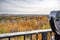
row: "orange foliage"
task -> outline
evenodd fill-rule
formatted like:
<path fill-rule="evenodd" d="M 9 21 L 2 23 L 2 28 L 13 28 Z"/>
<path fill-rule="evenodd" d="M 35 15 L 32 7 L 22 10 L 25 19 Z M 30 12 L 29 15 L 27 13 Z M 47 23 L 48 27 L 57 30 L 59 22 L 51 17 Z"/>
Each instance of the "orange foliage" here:
<path fill-rule="evenodd" d="M 2 28 L 4 28 L 4 32 L 3 33 L 6 31 L 6 33 L 11 33 L 11 32 L 22 32 L 22 31 L 29 31 L 29 30 L 40 30 L 40 29 L 47 29 L 47 28 L 50 28 L 48 18 L 47 16 L 26 16 L 26 17 L 23 17 L 23 16 L 11 16 L 11 17 L 4 17 L 4 19 L 1 18 L 1 20 L 0 20 L 0 30 L 2 30 Z M 39 37 L 39 39 L 42 39 L 40 38 L 41 37 L 41 35 L 38 36 Z M 33 36 L 35 38 L 35 36 Z M 5 20 L 5 21 L 4 20 Z M 4 22 L 3 22 L 4 21 Z M 34 39 L 35 40 L 35 39 Z"/>

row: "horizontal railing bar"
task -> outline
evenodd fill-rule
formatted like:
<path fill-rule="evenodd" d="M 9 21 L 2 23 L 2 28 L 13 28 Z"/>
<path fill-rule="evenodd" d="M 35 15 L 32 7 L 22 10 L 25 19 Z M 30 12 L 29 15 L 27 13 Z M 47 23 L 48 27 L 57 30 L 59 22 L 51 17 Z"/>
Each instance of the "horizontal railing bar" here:
<path fill-rule="evenodd" d="M 10 33 L 0 34 L 0 38 L 9 37 L 19 36 L 26 35 L 39 33 L 46 32 L 52 32 L 52 30 L 50 29 L 45 29 L 43 30 L 35 30 L 31 31 L 19 32 Z"/>

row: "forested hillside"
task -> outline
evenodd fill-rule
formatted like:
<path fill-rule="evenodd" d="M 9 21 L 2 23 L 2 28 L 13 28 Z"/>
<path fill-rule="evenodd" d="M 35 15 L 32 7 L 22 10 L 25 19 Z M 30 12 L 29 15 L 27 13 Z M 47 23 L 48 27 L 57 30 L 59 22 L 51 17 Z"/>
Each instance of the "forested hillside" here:
<path fill-rule="evenodd" d="M 48 17 L 49 16 L 43 16 L 45 15 L 41 16 L 9 16 L 1 17 L 0 15 L 0 35 L 2 33 L 6 33 L 19 32 L 26 31 L 35 30 L 46 29 L 50 28 Z M 23 40 L 23 35 L 22 37 L 17 37 L 22 40 Z M 33 40 L 35 40 L 35 36 L 33 36 Z M 39 36 L 39 40 L 41 36 L 41 35 L 40 33 Z M 16 40 L 17 36 L 15 39 Z M 12 39 L 14 39 L 13 37 Z"/>

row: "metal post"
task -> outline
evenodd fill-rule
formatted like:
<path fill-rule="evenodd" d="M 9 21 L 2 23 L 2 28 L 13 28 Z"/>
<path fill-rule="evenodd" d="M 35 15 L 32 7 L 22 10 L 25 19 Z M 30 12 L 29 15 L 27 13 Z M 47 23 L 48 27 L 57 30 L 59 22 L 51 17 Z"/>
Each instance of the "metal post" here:
<path fill-rule="evenodd" d="M 24 40 L 25 40 L 25 34 L 24 36 Z"/>
<path fill-rule="evenodd" d="M 43 33 L 42 34 L 42 40 L 47 40 L 47 33 L 45 32 Z"/>
<path fill-rule="evenodd" d="M 50 40 L 52 40 L 52 32 L 50 32 Z"/>
<path fill-rule="evenodd" d="M 11 40 L 10 37 L 7 39 Z"/>
<path fill-rule="evenodd" d="M 38 40 L 38 32 L 36 35 L 36 40 Z"/>
<path fill-rule="evenodd" d="M 0 38 L 0 40 L 2 40 L 2 38 Z"/>
<path fill-rule="evenodd" d="M 30 36 L 30 40 L 32 40 L 32 33 Z"/>

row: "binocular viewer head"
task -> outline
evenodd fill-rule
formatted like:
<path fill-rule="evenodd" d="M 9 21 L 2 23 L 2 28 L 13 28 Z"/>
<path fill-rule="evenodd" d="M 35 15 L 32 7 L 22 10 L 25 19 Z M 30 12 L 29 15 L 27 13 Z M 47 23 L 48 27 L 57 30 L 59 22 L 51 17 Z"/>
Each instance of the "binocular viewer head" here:
<path fill-rule="evenodd" d="M 54 31 L 52 32 L 58 33 L 56 34 L 60 35 L 60 11 L 51 11 L 50 16 L 49 14 L 50 19 L 49 22 L 50 20 L 50 25 L 52 30 Z"/>

